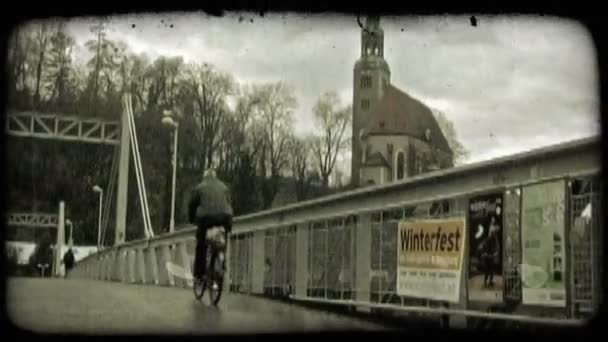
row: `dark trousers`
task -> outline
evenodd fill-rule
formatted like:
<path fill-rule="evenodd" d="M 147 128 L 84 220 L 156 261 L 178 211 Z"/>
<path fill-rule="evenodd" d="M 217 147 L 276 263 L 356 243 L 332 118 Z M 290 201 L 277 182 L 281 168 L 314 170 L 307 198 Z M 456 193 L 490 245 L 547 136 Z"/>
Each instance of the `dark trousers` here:
<path fill-rule="evenodd" d="M 493 258 L 489 256 L 482 257 L 482 258 L 484 277 L 484 286 L 489 286 L 493 285 L 494 267 L 494 265 Z"/>
<path fill-rule="evenodd" d="M 202 217 L 198 222 L 198 226 L 196 235 L 197 241 L 194 265 L 194 276 L 197 278 L 201 278 L 205 275 L 207 260 L 207 250 L 206 235 L 209 228 L 216 226 L 222 226 L 228 234 L 232 228 L 232 216 L 227 214 L 219 214 L 217 215 L 211 215 Z"/>
<path fill-rule="evenodd" d="M 67 276 L 73 268 L 74 264 L 73 262 L 64 262 L 65 272 L 64 277 L 68 277 Z"/>

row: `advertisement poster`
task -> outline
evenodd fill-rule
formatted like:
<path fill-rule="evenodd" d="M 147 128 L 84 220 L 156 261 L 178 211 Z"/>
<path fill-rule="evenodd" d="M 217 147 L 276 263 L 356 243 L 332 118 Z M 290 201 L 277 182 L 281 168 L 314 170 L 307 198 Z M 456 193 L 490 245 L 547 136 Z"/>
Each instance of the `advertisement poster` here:
<path fill-rule="evenodd" d="M 503 289 L 504 285 L 503 276 L 503 196 L 502 192 L 480 196 L 471 199 L 469 203 L 469 252 L 468 295 L 469 300 L 478 301 L 501 302 L 503 298 Z"/>
<path fill-rule="evenodd" d="M 411 221 L 400 221 L 398 233 L 397 295 L 458 303 L 459 300 L 466 232 L 464 218 L 447 218 L 445 219 L 431 219 Z"/>
<path fill-rule="evenodd" d="M 535 305 L 564 307 L 566 303 L 565 274 L 564 227 L 565 215 L 564 211 L 565 199 L 565 181 L 552 182 L 525 187 L 522 194 L 522 298 L 524 304 Z"/>

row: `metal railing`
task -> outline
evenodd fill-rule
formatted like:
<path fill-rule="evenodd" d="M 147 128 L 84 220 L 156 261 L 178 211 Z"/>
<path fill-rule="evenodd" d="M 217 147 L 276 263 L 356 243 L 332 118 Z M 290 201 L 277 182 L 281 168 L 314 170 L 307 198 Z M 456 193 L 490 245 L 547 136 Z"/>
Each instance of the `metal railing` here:
<path fill-rule="evenodd" d="M 590 139 L 549 149 L 501 159 L 494 164 L 487 162 L 426 175 L 394 184 L 357 190 L 241 217 L 235 218 L 228 252 L 229 282 L 231 291 L 279 296 L 338 305 L 359 306 L 385 311 L 406 312 L 488 319 L 523 321 L 552 324 L 576 324 L 589 315 L 584 313 L 588 306 L 592 313 L 600 301 L 601 248 L 598 191 L 580 198 L 567 192 L 566 213 L 573 218 L 566 222 L 565 232 L 570 231 L 591 197 L 593 215 L 588 223 L 594 235 L 580 243 L 568 242 L 568 257 L 573 266 L 564 275 L 569 288 L 567 306 L 563 308 L 547 308 L 522 304 L 521 266 L 521 190 L 530 185 L 558 180 L 567 181 L 599 174 L 598 141 Z M 473 303 L 467 298 L 467 258 L 465 254 L 459 302 L 449 304 L 438 301 L 396 295 L 397 239 L 397 225 L 400 220 L 416 218 L 467 216 L 469 199 L 486 192 L 502 193 L 505 202 L 503 252 L 503 302 L 496 304 Z M 124 244 L 85 259 L 76 269 L 76 274 L 101 278 L 180 286 L 187 286 L 187 281 L 180 284 L 164 265 L 169 261 L 188 268 L 193 250 L 194 230 L 190 229 Z"/>

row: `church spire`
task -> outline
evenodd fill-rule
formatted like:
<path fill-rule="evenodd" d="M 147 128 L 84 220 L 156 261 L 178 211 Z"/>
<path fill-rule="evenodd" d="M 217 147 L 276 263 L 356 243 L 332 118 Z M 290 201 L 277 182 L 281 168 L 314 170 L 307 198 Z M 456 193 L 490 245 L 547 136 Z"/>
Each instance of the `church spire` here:
<path fill-rule="evenodd" d="M 372 31 L 375 29 L 381 28 L 380 27 L 380 17 L 378 16 L 367 16 L 366 19 L 365 29 Z"/>
<path fill-rule="evenodd" d="M 362 28 L 361 45 L 361 57 L 363 58 L 371 56 L 375 56 L 383 58 L 383 44 L 384 42 L 383 31 L 380 25 L 380 16 L 367 16 L 365 24 Z"/>
<path fill-rule="evenodd" d="M 362 168 L 363 159 L 365 148 L 359 138 L 369 122 L 372 111 L 381 100 L 386 88 L 390 83 L 390 69 L 383 57 L 384 47 L 384 34 L 380 24 L 380 18 L 377 16 L 368 16 L 364 24 L 359 21 L 361 28 L 361 56 L 354 65 L 353 93 L 352 147 L 351 168 L 351 179 L 354 186 L 358 185 Z"/>

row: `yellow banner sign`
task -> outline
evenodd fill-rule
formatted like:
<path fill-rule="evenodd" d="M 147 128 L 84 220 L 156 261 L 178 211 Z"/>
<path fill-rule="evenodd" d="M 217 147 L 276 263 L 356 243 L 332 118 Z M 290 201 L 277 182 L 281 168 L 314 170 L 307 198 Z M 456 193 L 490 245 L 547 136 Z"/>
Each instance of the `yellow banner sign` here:
<path fill-rule="evenodd" d="M 398 262 L 397 291 L 399 295 L 410 296 L 414 297 L 457 302 L 459 294 L 465 236 L 465 218 L 448 218 L 446 219 L 431 219 L 415 221 L 406 221 L 400 222 L 398 234 Z"/>

